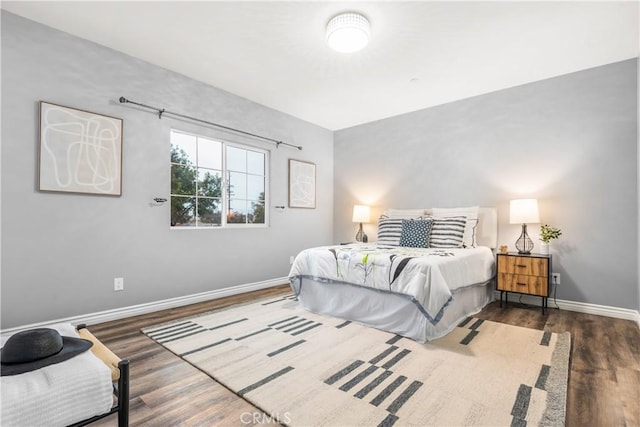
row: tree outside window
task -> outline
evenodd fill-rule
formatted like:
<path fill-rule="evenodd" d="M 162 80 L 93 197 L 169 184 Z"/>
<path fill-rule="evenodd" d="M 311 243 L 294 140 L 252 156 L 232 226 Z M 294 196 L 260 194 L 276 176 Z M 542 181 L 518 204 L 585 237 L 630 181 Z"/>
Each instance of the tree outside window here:
<path fill-rule="evenodd" d="M 267 152 L 257 149 L 210 139 L 173 130 L 171 134 L 171 226 L 205 228 L 243 225 L 262 225 L 266 224 Z"/>

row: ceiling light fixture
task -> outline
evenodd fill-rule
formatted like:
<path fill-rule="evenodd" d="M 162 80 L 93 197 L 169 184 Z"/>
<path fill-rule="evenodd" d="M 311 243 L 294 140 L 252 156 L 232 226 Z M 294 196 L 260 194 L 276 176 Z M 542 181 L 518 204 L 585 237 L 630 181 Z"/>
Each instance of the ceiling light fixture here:
<path fill-rule="evenodd" d="M 370 33 L 370 24 L 367 18 L 358 13 L 352 12 L 345 12 L 335 16 L 328 22 L 326 30 L 326 40 L 329 46 L 334 50 L 343 53 L 350 53 L 358 51 L 362 49 L 368 44 Z"/>

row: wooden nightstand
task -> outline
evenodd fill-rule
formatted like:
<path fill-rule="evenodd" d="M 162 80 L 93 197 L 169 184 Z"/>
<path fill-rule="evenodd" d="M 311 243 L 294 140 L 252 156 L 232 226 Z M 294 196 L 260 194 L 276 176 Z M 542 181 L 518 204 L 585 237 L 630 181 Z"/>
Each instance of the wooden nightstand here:
<path fill-rule="evenodd" d="M 502 297 L 505 293 L 505 306 L 508 302 L 508 293 L 510 292 L 538 296 L 542 297 L 542 314 L 548 306 L 548 298 L 550 291 L 550 282 L 552 255 L 533 254 L 527 255 L 512 252 L 504 254 L 500 253 L 497 254 L 497 274 L 496 287 L 500 292 L 500 305 L 502 308 Z"/>

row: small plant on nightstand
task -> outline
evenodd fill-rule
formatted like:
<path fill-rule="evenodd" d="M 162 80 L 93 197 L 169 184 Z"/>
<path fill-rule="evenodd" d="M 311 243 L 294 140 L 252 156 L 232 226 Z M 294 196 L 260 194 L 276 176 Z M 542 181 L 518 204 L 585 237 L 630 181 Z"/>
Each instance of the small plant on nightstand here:
<path fill-rule="evenodd" d="M 540 239 L 542 243 L 541 246 L 541 253 L 545 254 L 549 254 L 549 245 L 550 241 L 554 239 L 558 239 L 562 234 L 561 229 L 549 226 L 548 224 L 543 224 L 540 228 Z"/>

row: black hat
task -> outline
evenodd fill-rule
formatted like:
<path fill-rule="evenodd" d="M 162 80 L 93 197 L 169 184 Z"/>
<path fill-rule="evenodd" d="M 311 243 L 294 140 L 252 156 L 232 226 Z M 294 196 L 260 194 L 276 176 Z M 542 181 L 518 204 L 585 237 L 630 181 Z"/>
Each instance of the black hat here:
<path fill-rule="evenodd" d="M 7 376 L 19 374 L 42 368 L 46 366 L 62 362 L 89 349 L 93 345 L 91 341 L 73 337 L 61 336 L 57 330 L 46 328 L 39 328 L 16 333 L 9 338 L 1 350 L 0 359 L 0 376 Z"/>

